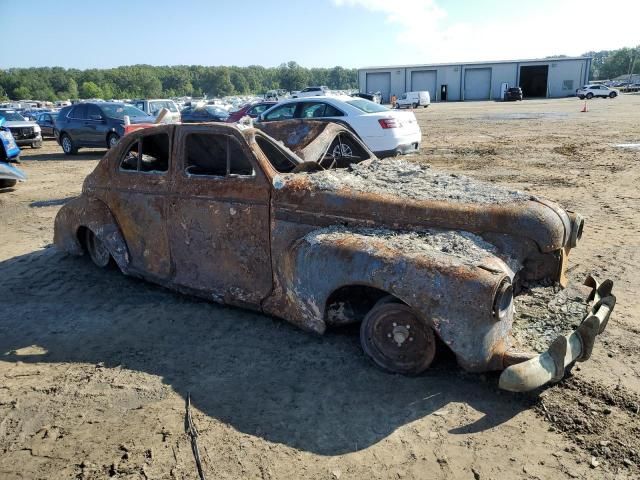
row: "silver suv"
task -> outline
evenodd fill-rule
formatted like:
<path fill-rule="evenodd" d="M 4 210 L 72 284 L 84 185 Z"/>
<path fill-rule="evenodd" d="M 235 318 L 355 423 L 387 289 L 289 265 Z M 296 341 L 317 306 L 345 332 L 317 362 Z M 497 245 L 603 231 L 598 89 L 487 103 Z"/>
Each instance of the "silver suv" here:
<path fill-rule="evenodd" d="M 137 108 L 152 116 L 156 117 L 162 108 L 166 108 L 169 110 L 169 114 L 164 119 L 163 123 L 175 123 L 180 122 L 181 119 L 179 109 L 173 100 L 167 99 L 142 99 L 133 101 L 132 104 Z"/>

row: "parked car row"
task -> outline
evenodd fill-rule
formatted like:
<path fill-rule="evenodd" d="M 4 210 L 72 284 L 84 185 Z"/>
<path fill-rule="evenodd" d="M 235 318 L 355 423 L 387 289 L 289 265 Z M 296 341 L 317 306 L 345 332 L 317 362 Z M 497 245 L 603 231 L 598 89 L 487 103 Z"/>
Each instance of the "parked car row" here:
<path fill-rule="evenodd" d="M 236 123 L 248 116 L 258 123 L 296 121 L 302 119 L 319 119 L 328 120 L 341 124 L 357 135 L 379 158 L 418 151 L 421 140 L 421 131 L 413 112 L 397 112 L 375 102 L 376 94 L 371 95 L 372 101 L 362 94 L 356 96 L 330 95 L 327 86 L 307 88 L 288 99 L 279 101 L 265 100 L 249 103 L 231 113 L 221 105 L 202 103 L 192 104 L 180 111 L 173 100 L 161 99 L 134 100 L 132 105 L 122 102 L 83 102 L 64 107 L 57 113 L 47 111 L 39 113 L 36 122 L 28 122 L 16 112 L 6 111 L 7 123 L 19 145 L 41 146 L 43 137 L 54 137 L 67 155 L 76 154 L 79 148 L 114 147 L 125 134 L 125 116 L 131 124 L 153 124 L 162 108 L 168 111 L 164 123 L 202 123 L 215 122 Z M 409 92 L 396 101 L 395 108 L 426 106 L 430 104 L 429 92 Z"/>

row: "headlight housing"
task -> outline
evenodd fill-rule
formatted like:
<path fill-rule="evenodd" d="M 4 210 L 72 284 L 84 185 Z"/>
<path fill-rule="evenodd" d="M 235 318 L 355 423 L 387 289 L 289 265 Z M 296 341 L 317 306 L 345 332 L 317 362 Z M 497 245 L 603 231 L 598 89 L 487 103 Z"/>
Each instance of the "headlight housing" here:
<path fill-rule="evenodd" d="M 513 306 L 513 288 L 510 280 L 508 277 L 503 279 L 498 287 L 493 304 L 493 313 L 496 320 L 499 321 L 506 320 L 512 312 Z"/>
<path fill-rule="evenodd" d="M 39 132 L 41 131 L 41 127 L 37 124 L 35 125 L 34 126 L 34 132 Z"/>

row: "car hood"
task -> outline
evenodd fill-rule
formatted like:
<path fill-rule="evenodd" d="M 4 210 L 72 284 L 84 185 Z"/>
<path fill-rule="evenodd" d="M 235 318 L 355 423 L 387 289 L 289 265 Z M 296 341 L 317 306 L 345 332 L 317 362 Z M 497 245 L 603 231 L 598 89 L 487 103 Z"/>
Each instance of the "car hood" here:
<path fill-rule="evenodd" d="M 311 173 L 280 174 L 273 178 L 275 208 L 316 218 L 318 224 L 353 222 L 399 229 L 444 228 L 481 233 L 505 234 L 528 238 L 534 241 L 541 252 L 553 252 L 567 245 L 571 231 L 571 220 L 568 214 L 557 205 L 543 198 L 481 182 L 458 174 L 435 171 L 429 165 L 394 158 L 381 160 L 376 158 L 342 169 L 327 170 Z M 304 222 L 312 222 L 307 217 Z"/>
<path fill-rule="evenodd" d="M 21 127 L 32 127 L 38 124 L 35 123 L 37 122 L 27 121 L 7 121 L 3 123 L 3 126 L 11 128 L 12 127 L 20 128 Z"/>

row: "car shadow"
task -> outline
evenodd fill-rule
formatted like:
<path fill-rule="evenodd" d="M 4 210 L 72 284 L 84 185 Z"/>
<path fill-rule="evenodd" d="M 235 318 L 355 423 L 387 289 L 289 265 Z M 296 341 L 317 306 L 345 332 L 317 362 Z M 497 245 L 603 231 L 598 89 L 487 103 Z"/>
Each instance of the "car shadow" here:
<path fill-rule="evenodd" d="M 28 205 L 33 208 L 38 208 L 54 206 L 61 206 L 65 204 L 69 201 L 75 198 L 75 196 L 71 196 L 69 197 L 61 198 L 49 200 L 37 201 L 33 201 Z"/>
<path fill-rule="evenodd" d="M 511 396 L 497 389 L 495 378 L 463 373 L 452 361 L 439 362 L 423 376 L 411 377 L 388 374 L 373 366 L 360 350 L 357 335 L 331 332 L 324 336 L 311 335 L 279 320 L 257 313 L 213 304 L 122 275 L 117 269 L 99 270 L 86 259 L 67 256 L 51 247 L 0 262 L 0 291 L 9 292 L 0 304 L 0 359 L 6 362 L 85 362 L 114 367 L 119 365 L 158 376 L 184 399 L 190 393 L 194 407 L 240 431 L 299 449 L 327 456 L 357 451 L 378 443 L 400 427 L 456 403 L 466 404 L 485 415 L 472 424 L 449 431 L 453 434 L 480 431 L 500 425 L 531 406 L 534 396 Z M 43 349 L 44 355 L 23 355 L 19 350 L 36 344 Z"/>
<path fill-rule="evenodd" d="M 29 150 L 23 150 L 20 158 L 21 162 L 40 161 L 58 161 L 62 160 L 69 161 L 76 161 L 99 160 L 104 156 L 107 150 L 93 150 L 85 152 L 81 150 L 76 155 L 65 155 L 60 146 L 59 151 L 40 153 L 33 153 Z"/>

